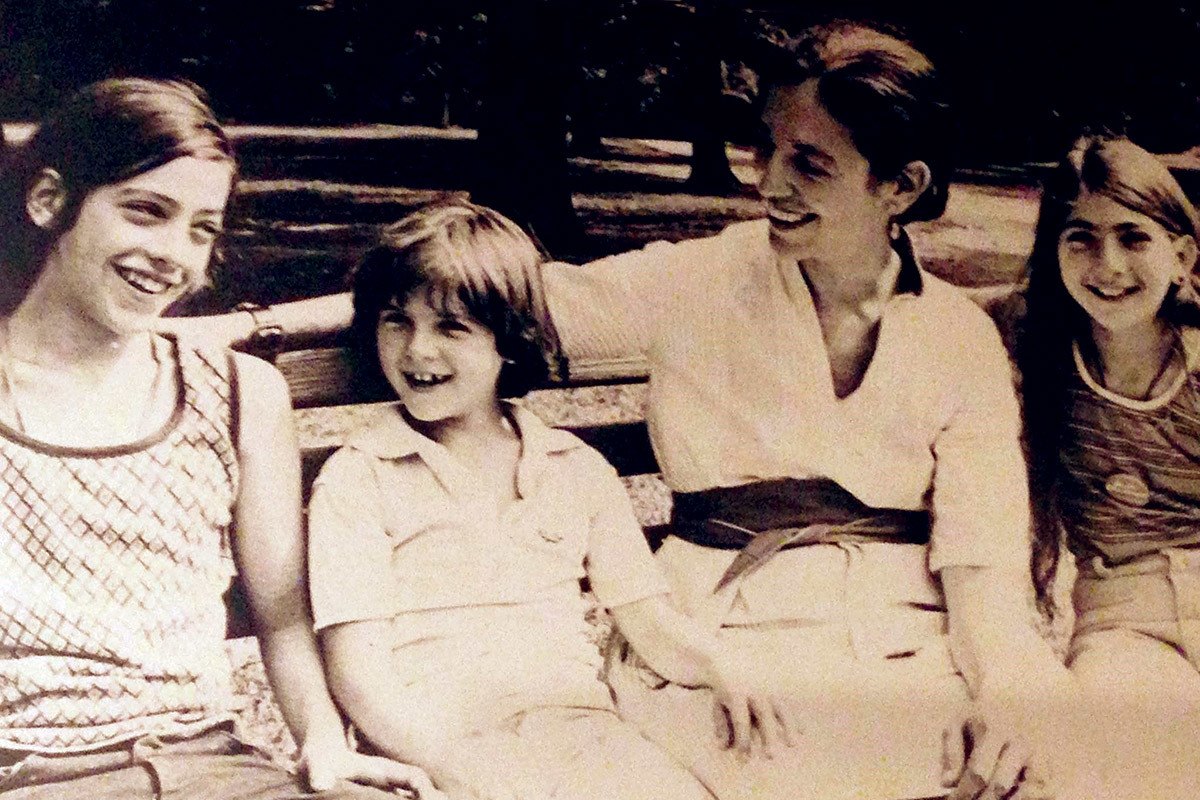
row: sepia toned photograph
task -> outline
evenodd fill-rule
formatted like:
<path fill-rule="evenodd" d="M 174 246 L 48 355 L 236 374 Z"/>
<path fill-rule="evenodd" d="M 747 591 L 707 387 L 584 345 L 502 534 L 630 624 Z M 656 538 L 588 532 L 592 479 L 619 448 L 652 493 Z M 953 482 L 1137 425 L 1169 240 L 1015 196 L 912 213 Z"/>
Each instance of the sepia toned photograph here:
<path fill-rule="evenodd" d="M 1200 5 L 1160 2 L 887 3 L 845 0 L 443 0 L 9 0 L 0 9 L 0 800 L 1038 800 L 1174 800 L 1200 796 L 1200 199 Z"/>

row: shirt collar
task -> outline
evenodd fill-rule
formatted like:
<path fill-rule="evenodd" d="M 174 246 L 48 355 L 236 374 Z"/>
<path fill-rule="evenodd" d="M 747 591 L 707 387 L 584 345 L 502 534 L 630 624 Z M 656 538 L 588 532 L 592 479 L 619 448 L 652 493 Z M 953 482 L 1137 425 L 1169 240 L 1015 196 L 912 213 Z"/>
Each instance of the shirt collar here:
<path fill-rule="evenodd" d="M 433 449 L 441 449 L 441 445 L 413 429 L 402 416 L 400 403 L 393 403 L 382 410 L 372 422 L 351 434 L 345 443 L 350 447 L 382 459 L 400 459 L 416 456 L 429 463 Z M 532 456 L 566 452 L 583 446 L 582 442 L 569 432 L 547 426 L 539 417 L 515 402 L 505 400 L 522 440 L 522 461 Z"/>
<path fill-rule="evenodd" d="M 901 262 L 896 284 L 895 295 L 902 295 L 909 294 L 915 296 L 920 296 L 924 288 L 924 276 L 915 255 L 911 240 L 906 231 L 901 229 L 900 234 L 894 242 L 893 251 Z"/>
<path fill-rule="evenodd" d="M 898 236 L 894 239 L 890 259 L 900 261 L 893 297 L 909 296 L 920 297 L 923 293 L 925 282 L 924 271 L 917 258 L 910 237 L 902 227 Z M 765 263 L 773 264 L 784 271 L 785 282 L 796 275 L 797 271 L 794 264 L 786 265 L 773 253 L 764 235 L 762 240 L 765 246 L 761 256 Z"/>

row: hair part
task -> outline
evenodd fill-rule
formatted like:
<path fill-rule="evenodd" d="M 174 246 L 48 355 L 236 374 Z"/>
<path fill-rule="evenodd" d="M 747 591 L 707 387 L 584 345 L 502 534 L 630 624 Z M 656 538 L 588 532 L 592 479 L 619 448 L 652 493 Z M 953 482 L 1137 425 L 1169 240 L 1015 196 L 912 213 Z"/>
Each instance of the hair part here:
<path fill-rule="evenodd" d="M 522 228 L 494 210 L 460 199 L 449 199 L 430 204 L 384 229 L 378 243 L 365 255 L 354 272 L 352 337 L 359 375 L 385 386 L 377 349 L 377 327 L 381 312 L 391 304 L 402 304 L 417 292 L 425 291 L 430 301 L 453 313 L 459 303 L 471 316 L 494 333 L 498 353 L 504 360 L 496 387 L 501 397 L 519 397 L 551 377 L 561 377 L 566 367 L 547 308 L 539 270 L 544 256 Z"/>
<path fill-rule="evenodd" d="M 1028 447 L 1034 533 L 1032 570 L 1039 606 L 1051 617 L 1053 613 L 1052 585 L 1057 572 L 1063 534 L 1058 491 L 1061 467 L 1059 459 L 1067 417 L 1069 384 L 1073 371 L 1072 342 L 1090 336 L 1089 318 L 1070 295 L 1063 282 L 1058 256 L 1059 240 L 1078 198 L 1085 192 L 1102 195 L 1157 222 L 1173 237 L 1189 236 L 1200 243 L 1198 214 L 1167 166 L 1127 138 L 1104 135 L 1089 135 L 1079 138 L 1045 182 L 1032 251 L 1027 266 L 1027 312 L 1016 352 L 1023 381 L 1022 402 Z M 1165 299 L 1160 314 L 1172 325 L 1200 326 L 1200 281 L 1194 263 L 1187 279 Z"/>
<path fill-rule="evenodd" d="M 930 185 L 895 221 L 900 224 L 938 218 L 945 210 L 953 164 L 954 123 L 935 68 L 928 58 L 896 31 L 862 22 L 841 20 L 807 29 L 800 37 L 770 47 L 764 54 L 760 68 L 760 103 L 771 88 L 796 86 L 815 79 L 819 100 L 833 119 L 846 128 L 854 145 L 868 162 L 872 176 L 883 181 L 897 178 L 911 161 L 925 162 L 931 173 Z"/>
<path fill-rule="evenodd" d="M 25 296 L 55 239 L 74 224 L 85 198 L 93 190 L 132 178 L 184 156 L 226 162 L 237 166 L 231 142 L 209 106 L 205 92 L 190 82 L 136 78 L 115 78 L 92 83 L 77 91 L 47 116 L 24 145 L 13 148 L 0 175 L 0 223 L 6 234 L 0 238 L 0 256 L 8 275 L 1 305 L 11 308 Z M 61 178 L 65 200 L 52 225 L 41 227 L 32 223 L 25 208 L 29 192 L 48 169 Z"/>

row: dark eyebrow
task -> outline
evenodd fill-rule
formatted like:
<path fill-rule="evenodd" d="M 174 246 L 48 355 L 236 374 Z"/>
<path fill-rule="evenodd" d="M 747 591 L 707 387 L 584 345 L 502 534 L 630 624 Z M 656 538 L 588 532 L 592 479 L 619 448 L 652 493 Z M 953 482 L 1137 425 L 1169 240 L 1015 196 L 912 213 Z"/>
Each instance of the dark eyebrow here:
<path fill-rule="evenodd" d="M 133 187 L 126 187 L 119 190 L 119 198 L 124 199 L 132 197 L 140 197 L 153 199 L 165 205 L 174 210 L 179 208 L 179 203 L 169 196 L 151 190 Z"/>
<path fill-rule="evenodd" d="M 1069 218 L 1064 225 L 1064 229 L 1081 229 L 1089 231 L 1094 231 L 1098 229 L 1096 225 L 1085 220 Z M 1126 233 L 1132 231 L 1142 231 L 1142 226 L 1136 222 L 1123 222 L 1113 226 L 1113 230 L 1119 233 Z"/>
<path fill-rule="evenodd" d="M 163 204 L 174 212 L 179 210 L 180 205 L 174 198 L 152 190 L 135 187 L 125 187 L 120 190 L 119 195 L 120 200 L 132 197 L 140 197 L 153 199 Z M 195 216 L 211 216 L 219 218 L 224 218 L 224 209 L 210 208 L 204 208 L 197 211 Z"/>

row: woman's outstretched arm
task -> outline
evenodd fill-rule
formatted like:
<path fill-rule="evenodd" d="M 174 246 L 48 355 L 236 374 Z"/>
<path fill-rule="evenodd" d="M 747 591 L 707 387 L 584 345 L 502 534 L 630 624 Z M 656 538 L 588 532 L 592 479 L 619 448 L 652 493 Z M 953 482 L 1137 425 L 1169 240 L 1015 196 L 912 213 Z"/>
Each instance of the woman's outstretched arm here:
<path fill-rule="evenodd" d="M 351 293 L 345 292 L 307 299 L 276 304 L 268 307 L 269 317 L 257 316 L 249 311 L 234 311 L 217 315 L 185 317 L 168 317 L 161 320 L 160 329 L 188 337 L 192 341 L 212 346 L 239 347 L 252 341 L 255 331 L 267 318 L 278 325 L 285 339 L 320 339 L 348 328 L 352 317 Z"/>

